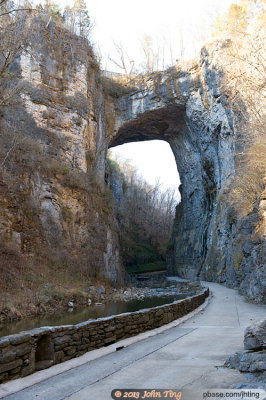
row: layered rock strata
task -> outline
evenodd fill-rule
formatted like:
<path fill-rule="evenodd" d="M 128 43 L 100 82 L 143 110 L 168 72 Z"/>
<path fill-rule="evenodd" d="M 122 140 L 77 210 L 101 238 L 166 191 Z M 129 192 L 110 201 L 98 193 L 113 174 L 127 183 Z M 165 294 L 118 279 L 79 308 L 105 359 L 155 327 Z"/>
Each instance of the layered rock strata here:
<path fill-rule="evenodd" d="M 140 82 L 136 82 L 136 89 L 118 101 L 116 124 L 110 136 L 110 147 L 130 142 L 156 139 L 168 141 L 174 154 L 181 180 L 181 202 L 177 207 L 173 233 L 168 253 L 168 273 L 191 279 L 198 278 L 220 282 L 232 287 L 239 287 L 248 298 L 260 302 L 265 302 L 266 273 L 263 258 L 265 258 L 265 228 L 264 195 L 262 194 L 259 212 L 256 208 L 245 218 L 236 217 L 230 205 L 228 191 L 234 178 L 236 169 L 235 158 L 240 151 L 238 142 L 243 130 L 243 123 L 240 113 L 232 106 L 233 96 L 225 85 L 226 80 L 224 65 L 228 64 L 231 41 L 225 40 L 216 42 L 202 49 L 199 59 L 191 63 L 182 64 L 161 73 L 155 73 Z M 260 235 L 256 234 L 260 228 Z"/>
<path fill-rule="evenodd" d="M 47 25 L 37 19 L 33 21 L 31 39 L 13 67 L 23 84 L 20 96 L 22 102 L 14 109 L 3 112 L 2 118 L 3 130 L 9 124 L 15 124 L 26 138 L 22 143 L 26 144 L 13 165 L 3 178 L 1 200 L 2 206 L 0 228 L 0 233 L 19 249 L 26 252 L 32 252 L 38 241 L 41 246 L 46 242 L 51 247 L 55 242 L 74 257 L 82 253 L 82 265 L 88 258 L 93 265 L 87 268 L 97 270 L 113 281 L 117 281 L 121 275 L 117 229 L 112 207 L 104 184 L 106 152 L 109 147 L 134 141 L 160 139 L 168 142 L 174 154 L 182 182 L 181 189 L 182 200 L 177 209 L 173 233 L 168 253 L 168 272 L 188 278 L 200 278 L 225 283 L 230 286 L 239 287 L 248 298 L 257 301 L 265 301 L 265 232 L 265 196 L 261 198 L 260 208 L 241 220 L 234 217 L 224 196 L 235 174 L 235 159 L 237 142 L 239 135 L 240 116 L 231 106 L 231 95 L 225 86 L 223 65 L 230 47 L 230 40 L 219 41 L 202 49 L 200 58 L 191 63 L 180 64 L 164 72 L 140 78 L 133 83 L 133 89 L 115 95 L 101 85 L 102 81 L 90 47 L 85 40 L 64 31 L 52 23 Z M 18 191 L 17 179 L 21 183 Z M 259 224 L 261 234 L 257 235 Z"/>

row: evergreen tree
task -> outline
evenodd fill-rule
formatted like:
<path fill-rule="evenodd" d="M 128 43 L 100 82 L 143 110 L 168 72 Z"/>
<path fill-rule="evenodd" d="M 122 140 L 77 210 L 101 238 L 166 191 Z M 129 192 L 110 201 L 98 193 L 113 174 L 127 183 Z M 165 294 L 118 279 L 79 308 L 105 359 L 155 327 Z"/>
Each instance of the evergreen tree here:
<path fill-rule="evenodd" d="M 57 3 L 50 0 L 46 0 L 45 4 L 44 9 L 49 15 L 55 19 L 63 18 L 62 17 L 61 10 L 58 4 Z"/>
<path fill-rule="evenodd" d="M 90 29 L 90 19 L 85 1 L 83 0 L 76 0 L 72 9 L 75 19 L 75 28 L 76 33 L 84 37 L 88 37 Z"/>
<path fill-rule="evenodd" d="M 75 32 L 75 22 L 73 13 L 71 8 L 67 5 L 64 10 L 63 14 L 63 18 L 66 25 L 70 30 L 71 32 Z"/>
<path fill-rule="evenodd" d="M 247 23 L 246 16 L 247 18 L 247 12 L 246 7 L 242 5 L 232 4 L 231 3 L 227 16 L 227 30 L 233 34 L 238 32 L 241 31 L 245 30 Z"/>

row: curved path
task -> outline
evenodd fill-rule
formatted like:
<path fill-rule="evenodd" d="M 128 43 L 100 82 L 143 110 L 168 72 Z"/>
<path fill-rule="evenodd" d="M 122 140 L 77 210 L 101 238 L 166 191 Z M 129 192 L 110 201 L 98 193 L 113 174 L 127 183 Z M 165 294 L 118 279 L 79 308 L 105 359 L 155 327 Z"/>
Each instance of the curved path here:
<path fill-rule="evenodd" d="M 246 377 L 237 371 L 224 368 L 223 365 L 228 356 L 243 348 L 243 335 L 245 327 L 266 316 L 266 306 L 247 303 L 236 291 L 214 283 L 206 283 L 212 292 L 212 298 L 205 309 L 178 326 L 166 330 L 161 333 L 91 361 L 77 367 L 72 366 L 70 370 L 46 379 L 44 370 L 37 374 L 43 374 L 43 381 L 18 392 L 3 398 L 10 400 L 60 400 L 64 399 L 73 400 L 111 400 L 111 391 L 116 388 L 150 388 L 193 389 L 232 388 L 236 384 L 246 382 Z M 0 397 L 4 392 L 16 384 L 16 382 L 10 382 L 0 387 Z"/>

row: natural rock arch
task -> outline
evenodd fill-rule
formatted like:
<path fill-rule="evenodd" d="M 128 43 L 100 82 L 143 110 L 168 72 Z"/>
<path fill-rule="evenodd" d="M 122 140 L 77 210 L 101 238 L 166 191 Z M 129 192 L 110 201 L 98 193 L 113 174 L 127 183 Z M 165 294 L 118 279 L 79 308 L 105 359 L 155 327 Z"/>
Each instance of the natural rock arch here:
<path fill-rule="evenodd" d="M 208 272 L 208 266 L 206 260 L 209 250 L 212 246 L 212 232 L 216 209 L 216 198 L 219 191 L 228 181 L 234 172 L 234 132 L 232 123 L 231 114 L 226 107 L 227 103 L 225 97 L 221 95 L 217 83 L 219 75 L 214 73 L 208 87 L 204 81 L 204 66 L 200 69 L 198 64 L 178 72 L 170 70 L 160 75 L 156 74 L 140 85 L 138 89 L 118 101 L 117 108 L 116 127 L 109 140 L 109 148 L 131 142 L 158 139 L 167 141 L 170 145 L 174 155 L 181 180 L 181 192 L 182 200 L 177 209 L 173 235 L 168 254 L 168 272 L 192 279 L 198 276 L 205 277 Z"/>

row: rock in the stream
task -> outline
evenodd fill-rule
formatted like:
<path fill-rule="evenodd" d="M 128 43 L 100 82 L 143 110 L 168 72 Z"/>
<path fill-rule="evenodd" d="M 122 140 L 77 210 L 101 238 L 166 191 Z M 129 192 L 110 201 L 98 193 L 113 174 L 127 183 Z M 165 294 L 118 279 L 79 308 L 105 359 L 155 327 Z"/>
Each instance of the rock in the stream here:
<path fill-rule="evenodd" d="M 105 294 L 105 287 L 104 286 L 100 286 L 96 288 L 96 292 L 99 294 Z"/>

